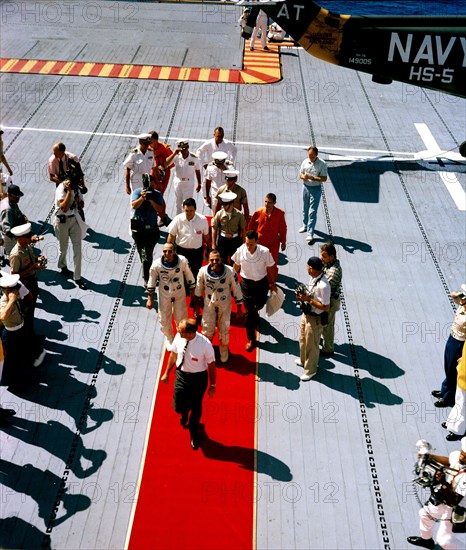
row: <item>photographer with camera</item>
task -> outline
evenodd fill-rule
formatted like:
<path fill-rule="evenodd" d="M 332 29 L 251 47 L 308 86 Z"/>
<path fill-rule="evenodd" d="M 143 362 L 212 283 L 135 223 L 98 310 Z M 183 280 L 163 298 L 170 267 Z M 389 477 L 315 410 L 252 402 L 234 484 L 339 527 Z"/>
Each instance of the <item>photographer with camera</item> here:
<path fill-rule="evenodd" d="M 34 328 L 34 320 L 36 303 L 39 293 L 39 288 L 36 272 L 46 269 L 47 263 L 47 258 L 43 256 L 36 257 L 32 247 L 32 243 L 34 238 L 30 223 L 27 223 L 13 228 L 12 232 L 17 239 L 17 243 L 10 254 L 10 264 L 11 274 L 18 274 L 22 283 L 29 291 L 32 297 L 24 311 L 24 321 L 27 333 L 32 341 L 34 364 L 35 367 L 40 366 L 45 356 L 45 351 L 42 344 L 42 339 L 36 335 Z"/>
<path fill-rule="evenodd" d="M 184 201 L 189 198 L 193 198 L 195 187 L 198 193 L 201 188 L 201 179 L 200 170 L 201 166 L 199 158 L 194 154 L 189 152 L 189 143 L 185 140 L 179 140 L 176 144 L 176 149 L 170 156 L 166 158 L 164 165 L 167 169 L 173 162 L 174 166 L 174 178 L 173 182 L 174 186 L 176 202 L 176 214 L 181 214 Z"/>
<path fill-rule="evenodd" d="M 330 306 L 331 287 L 323 272 L 324 265 L 322 261 L 319 257 L 313 256 L 307 261 L 307 270 L 310 276 L 310 280 L 308 285 L 299 285 L 296 291 L 296 295 L 299 301 L 298 304 L 303 313 L 301 317 L 299 341 L 300 353 L 300 358 L 295 361 L 297 365 L 304 367 L 304 373 L 301 377 L 301 381 L 310 381 L 317 373 L 318 365 L 320 354 L 319 344 L 323 329 L 328 321 L 328 313 Z"/>
<path fill-rule="evenodd" d="M 432 549 L 436 546 L 432 534 L 434 523 L 438 522 L 437 545 L 446 550 L 454 550 L 460 547 L 455 539 L 455 532 L 464 532 L 465 521 L 464 517 L 466 504 L 466 436 L 461 441 L 461 450 L 450 453 L 449 457 L 430 454 L 431 445 L 425 440 L 417 441 L 418 461 L 414 470 L 419 477 L 414 480 L 419 486 L 430 488 L 431 496 L 419 512 L 420 521 L 419 526 L 421 536 L 411 536 L 407 538 L 407 542 L 415 546 Z"/>
<path fill-rule="evenodd" d="M 87 285 L 81 277 L 82 249 L 81 242 L 85 235 L 87 226 L 84 223 L 79 213 L 79 209 L 84 209 L 84 203 L 82 194 L 77 184 L 73 184 L 71 180 L 67 179 L 59 184 L 55 193 L 55 206 L 56 206 L 54 227 L 56 236 L 59 242 L 59 252 L 58 267 L 61 271 L 62 275 L 67 278 L 71 275 L 71 271 L 67 267 L 67 253 L 70 239 L 73 249 L 74 272 L 73 278 L 78 287 L 84 290 L 87 290 Z"/>
<path fill-rule="evenodd" d="M 135 242 L 142 265 L 143 271 L 144 286 L 147 287 L 149 276 L 149 271 L 153 261 L 153 255 L 154 249 L 160 238 L 160 231 L 158 225 L 158 216 L 164 214 L 165 210 L 165 204 L 161 192 L 155 189 L 156 182 L 154 178 L 148 174 L 142 174 L 143 186 L 133 191 L 131 201 L 132 215 L 130 221 L 131 233 L 132 237 Z"/>

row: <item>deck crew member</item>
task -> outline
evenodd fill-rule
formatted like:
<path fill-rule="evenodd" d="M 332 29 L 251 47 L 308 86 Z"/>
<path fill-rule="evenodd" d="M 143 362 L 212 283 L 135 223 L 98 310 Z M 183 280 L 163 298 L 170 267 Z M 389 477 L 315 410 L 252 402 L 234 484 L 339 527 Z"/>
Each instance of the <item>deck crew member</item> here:
<path fill-rule="evenodd" d="M 3 177 L 2 174 L 2 168 L 1 170 L 2 164 L 6 168 L 8 172 L 10 177 L 13 176 L 13 171 L 10 166 L 5 156 L 4 151 L 3 137 L 2 137 L 4 133 L 3 129 L 0 128 L 0 176 L 2 179 L 1 184 L 3 184 L 7 182 L 10 183 L 8 180 L 10 178 L 7 176 Z M 0 189 L 1 193 L 0 194 L 3 194 L 3 189 Z"/>
<path fill-rule="evenodd" d="M 17 242 L 10 254 L 10 264 L 11 274 L 18 274 L 21 281 L 31 294 L 32 299 L 28 301 L 27 306 L 24 310 L 24 318 L 27 334 L 33 349 L 32 353 L 35 367 L 40 366 L 44 359 L 46 353 L 42 344 L 42 339 L 35 333 L 34 326 L 35 309 L 39 293 L 39 287 L 37 277 L 37 272 L 46 269 L 47 259 L 43 256 L 36 257 L 32 247 L 33 234 L 30 222 L 12 229 L 13 234 L 17 237 Z"/>
<path fill-rule="evenodd" d="M 237 148 L 231 141 L 224 139 L 224 129 L 221 127 L 217 127 L 214 131 L 213 138 L 203 143 L 198 149 L 196 153 L 205 170 L 209 162 L 213 161 L 213 153 L 221 151 L 227 153 L 227 157 L 229 161 L 234 164 L 236 159 L 237 152 Z"/>
<path fill-rule="evenodd" d="M 28 339 L 21 306 L 19 304 L 20 300 L 25 299 L 30 295 L 29 291 L 20 283 L 20 278 L 18 274 L 3 274 L 0 278 L 0 286 L 3 292 L 0 298 L 0 320 L 3 325 L 3 329 L 1 335 L 4 357 L 2 380 L 3 385 L 15 386 L 27 384 L 28 380 L 29 369 L 32 365 L 33 360 L 30 346 L 28 346 Z"/>
<path fill-rule="evenodd" d="M 189 142 L 185 140 L 179 140 L 176 144 L 176 149 L 170 156 L 166 158 L 164 165 L 168 168 L 173 162 L 174 166 L 174 176 L 173 183 L 175 192 L 176 206 L 176 213 L 181 214 L 183 206 L 183 201 L 193 197 L 195 189 L 198 193 L 201 188 L 200 162 L 197 156 L 189 151 Z"/>
<path fill-rule="evenodd" d="M 434 493 L 419 512 L 419 527 L 421 536 L 411 536 L 407 538 L 407 542 L 415 546 L 429 549 L 433 549 L 436 545 L 432 536 L 434 524 L 438 521 L 439 527 L 437 534 L 437 545 L 444 550 L 456 550 L 460 547 L 452 530 L 453 525 L 451 521 L 452 515 L 452 507 L 444 502 L 439 502 Z M 461 438 L 461 450 L 450 453 L 449 457 L 436 455 L 427 455 L 432 459 L 441 464 L 447 468 L 451 468 L 461 473 L 457 474 L 451 470 L 447 470 L 446 482 L 450 483 L 455 493 L 464 496 L 457 505 L 464 509 L 466 506 L 466 463 L 466 437 Z"/>
<path fill-rule="evenodd" d="M 239 247 L 232 257 L 234 263 L 233 267 L 241 276 L 241 287 L 246 314 L 246 318 L 245 322 L 248 341 L 246 344 L 246 351 L 252 351 L 257 345 L 257 341 L 256 330 L 258 329 L 260 320 L 259 312 L 264 306 L 266 302 L 269 289 L 276 292 L 273 267 L 275 262 L 269 250 L 265 247 L 257 243 L 258 239 L 258 234 L 254 231 L 247 231 L 246 236 L 245 243 Z"/>
<path fill-rule="evenodd" d="M 322 193 L 322 183 L 327 182 L 327 164 L 318 157 L 318 148 L 312 144 L 308 149 L 308 158 L 303 161 L 300 168 L 299 176 L 303 183 L 303 225 L 299 230 L 300 233 L 308 233 L 306 239 L 311 245 L 314 241 L 314 235 L 317 217 L 317 213 Z"/>
<path fill-rule="evenodd" d="M 445 377 L 441 385 L 441 389 L 432 391 L 432 395 L 438 399 L 434 404 L 435 407 L 441 408 L 454 405 L 455 399 L 455 394 L 457 383 L 457 362 L 461 356 L 466 338 L 466 285 L 462 285 L 462 292 L 454 292 L 450 295 L 458 306 L 455 316 L 444 351 L 444 367 Z"/>
<path fill-rule="evenodd" d="M 183 203 L 183 212 L 174 217 L 168 228 L 168 234 L 167 242 L 176 244 L 178 253 L 186 257 L 189 263 L 190 268 L 195 278 L 196 278 L 203 261 L 204 244 L 210 249 L 210 235 L 208 222 L 206 217 L 196 212 L 196 201 L 192 198 L 188 198 Z"/>
<path fill-rule="evenodd" d="M 270 50 L 267 45 L 267 34 L 268 20 L 268 16 L 263 10 L 259 10 L 256 21 L 255 27 L 254 27 L 250 42 L 250 50 L 254 52 L 255 41 L 258 35 L 259 29 L 261 32 L 261 42 L 262 48 L 266 51 Z"/>
<path fill-rule="evenodd" d="M 285 251 L 286 247 L 287 229 L 284 211 L 276 207 L 276 195 L 273 193 L 268 193 L 265 198 L 264 203 L 264 207 L 257 209 L 251 218 L 248 225 L 248 230 L 255 230 L 259 236 L 258 243 L 269 249 L 275 262 L 275 266 L 273 268 L 276 272 L 274 277 L 276 281 L 278 274 L 278 260 L 279 250 Z"/>
<path fill-rule="evenodd" d="M 216 195 L 217 201 L 214 212 L 215 215 L 220 209 L 222 205 L 221 199 L 219 199 L 219 196 L 226 191 L 228 191 L 236 194 L 236 198 L 234 201 L 234 208 L 243 213 L 247 224 L 249 221 L 249 210 L 247 194 L 244 188 L 237 184 L 239 172 L 238 170 L 229 170 L 224 170 L 223 174 L 225 178 L 225 184 L 219 188 Z"/>
<path fill-rule="evenodd" d="M 320 256 L 324 266 L 323 272 L 329 283 L 331 288 L 330 307 L 328 313 L 328 323 L 324 326 L 322 334 L 323 343 L 320 355 L 329 357 L 334 354 L 335 315 L 340 308 L 340 298 L 342 275 L 342 269 L 339 261 L 336 256 L 336 250 L 333 242 L 323 243 L 320 248 L 321 252 Z"/>
<path fill-rule="evenodd" d="M 149 132 L 151 139 L 151 143 L 150 147 L 153 151 L 154 159 L 153 168 L 151 174 L 156 179 L 156 188 L 164 195 L 168 185 L 171 173 L 172 164 L 165 168 L 165 160 L 173 153 L 168 144 L 159 141 L 159 134 L 155 131 Z"/>
<path fill-rule="evenodd" d="M 7 197 L 3 198 L 0 203 L 0 227 L 3 240 L 4 252 L 7 258 L 16 243 L 16 238 L 11 232 L 12 228 L 27 222 L 27 217 L 23 214 L 18 205 L 20 198 L 25 195 L 16 184 L 10 183 L 7 188 Z"/>
<path fill-rule="evenodd" d="M 160 238 L 160 231 L 158 225 L 158 216 L 164 214 L 165 206 L 162 193 L 155 188 L 155 181 L 152 176 L 146 175 L 146 180 L 148 180 L 148 186 L 138 188 L 133 191 L 131 198 L 132 215 L 130 220 L 131 228 L 131 234 L 135 242 L 142 265 L 143 273 L 144 285 L 147 286 L 149 275 L 149 270 L 153 262 L 153 251 Z"/>
<path fill-rule="evenodd" d="M 69 179 L 64 182 L 60 183 L 56 189 L 55 196 L 55 207 L 56 207 L 54 224 L 55 234 L 59 243 L 59 253 L 58 266 L 63 276 L 68 277 L 72 274 L 67 266 L 67 253 L 70 239 L 72 244 L 74 268 L 73 277 L 74 281 L 79 288 L 86 290 L 88 286 L 81 276 L 82 256 L 82 240 L 85 235 L 86 227 L 78 211 L 84 208 L 84 204 L 83 197 L 79 189 L 73 187 Z"/>
<path fill-rule="evenodd" d="M 194 295 L 195 279 L 189 267 L 187 259 L 183 256 L 177 254 L 172 243 L 163 244 L 162 257 L 155 260 L 150 268 L 148 285 L 147 289 L 148 295 L 146 307 L 151 310 L 153 306 L 153 294 L 157 285 L 159 286 L 158 295 L 158 314 L 160 326 L 162 332 L 170 343 L 173 341 L 174 335 L 172 324 L 172 315 L 174 316 L 176 324 L 188 316 L 188 311 L 186 301 L 185 282 L 188 286 L 193 296 Z"/>
<path fill-rule="evenodd" d="M 300 324 L 299 346 L 300 350 L 300 358 L 296 360 L 297 365 L 304 367 L 304 373 L 301 377 L 301 381 L 310 381 L 317 373 L 319 358 L 319 344 L 322 333 L 323 327 L 321 315 L 329 310 L 331 290 L 330 285 L 323 272 L 323 262 L 318 256 L 310 257 L 307 263 L 307 269 L 310 279 L 306 292 L 297 294 L 298 299 L 309 307 L 302 313 Z"/>
<path fill-rule="evenodd" d="M 238 315 L 243 315 L 242 305 L 243 299 L 236 273 L 231 267 L 224 264 L 218 251 L 212 250 L 209 255 L 209 263 L 201 268 L 198 274 L 195 292 L 196 299 L 201 302 L 203 308 L 202 321 L 202 334 L 212 341 L 218 326 L 219 340 L 220 361 L 224 363 L 228 361 L 229 355 L 228 347 L 231 312 L 231 302 L 233 297 L 237 306 Z"/>
<path fill-rule="evenodd" d="M 203 194 L 205 203 L 215 211 L 216 201 L 217 203 L 216 195 L 218 190 L 225 182 L 223 171 L 234 168 L 231 162 L 227 160 L 228 154 L 222 151 L 212 153 L 212 161 L 207 166 L 205 173 L 205 178 L 203 184 Z"/>
<path fill-rule="evenodd" d="M 221 209 L 216 213 L 211 222 L 212 228 L 212 249 L 218 250 L 224 263 L 231 265 L 231 258 L 238 248 L 243 244 L 246 231 L 246 222 L 243 214 L 234 207 L 234 202 L 237 194 L 227 191 L 218 196 L 222 203 Z"/>
<path fill-rule="evenodd" d="M 170 354 L 166 369 L 161 378 L 162 382 L 168 383 L 169 375 L 172 369 L 176 366 L 176 373 L 173 404 L 176 413 L 181 415 L 181 425 L 189 428 L 192 449 L 197 450 L 201 443 L 199 436 L 199 424 L 202 414 L 202 401 L 207 388 L 209 397 L 214 397 L 216 390 L 216 366 L 214 349 L 208 338 L 197 332 L 196 320 L 185 318 L 178 325 L 178 332 L 169 349 Z"/>
<path fill-rule="evenodd" d="M 123 163 L 125 170 L 125 177 L 126 193 L 130 196 L 134 189 L 141 187 L 143 183 L 142 178 L 142 174 L 150 174 L 154 163 L 154 154 L 153 150 L 149 148 L 152 140 L 151 134 L 144 133 L 137 136 L 139 142 L 138 147 L 132 149 Z"/>

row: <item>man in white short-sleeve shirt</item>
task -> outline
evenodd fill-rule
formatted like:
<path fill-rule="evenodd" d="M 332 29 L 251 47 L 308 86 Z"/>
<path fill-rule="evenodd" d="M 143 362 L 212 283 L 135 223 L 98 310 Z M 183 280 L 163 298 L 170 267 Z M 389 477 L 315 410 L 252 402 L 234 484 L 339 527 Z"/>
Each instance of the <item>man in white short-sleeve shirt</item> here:
<path fill-rule="evenodd" d="M 246 233 L 245 243 L 238 248 L 231 258 L 234 263 L 234 268 L 241 276 L 241 285 L 246 313 L 245 323 L 248 340 L 246 347 L 246 351 L 252 351 L 257 345 L 256 330 L 258 329 L 260 320 L 259 311 L 262 309 L 266 302 L 269 289 L 275 292 L 276 288 L 275 274 L 272 267 L 276 264 L 268 248 L 258 244 L 258 235 L 256 231 L 252 230 Z"/>
<path fill-rule="evenodd" d="M 191 439 L 191 446 L 195 451 L 200 447 L 199 424 L 202 414 L 202 402 L 209 382 L 208 396 L 214 397 L 216 389 L 216 366 L 214 349 L 209 339 L 197 332 L 197 324 L 195 319 L 185 318 L 178 325 L 178 332 L 168 349 L 171 353 L 164 373 L 161 379 L 163 383 L 168 383 L 170 371 L 176 366 L 176 373 L 173 404 L 176 413 L 181 415 L 180 424 L 189 428 Z"/>

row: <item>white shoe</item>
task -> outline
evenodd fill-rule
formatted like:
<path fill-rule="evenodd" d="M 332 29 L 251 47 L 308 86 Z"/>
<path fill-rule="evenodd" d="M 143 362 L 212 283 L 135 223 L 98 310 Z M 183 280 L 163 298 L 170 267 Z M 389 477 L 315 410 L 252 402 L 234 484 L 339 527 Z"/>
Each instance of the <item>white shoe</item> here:
<path fill-rule="evenodd" d="M 306 236 L 306 241 L 310 242 L 314 241 L 314 239 L 313 235 L 310 234 Z"/>
<path fill-rule="evenodd" d="M 307 230 L 305 226 L 303 226 L 297 231 L 300 233 L 305 233 Z"/>
<path fill-rule="evenodd" d="M 303 367 L 303 365 L 300 360 L 301 359 L 295 359 L 295 364 L 298 366 Z"/>
<path fill-rule="evenodd" d="M 312 379 L 317 373 L 316 373 L 309 375 L 303 374 L 300 378 L 301 381 L 308 381 Z"/>
<path fill-rule="evenodd" d="M 34 368 L 35 367 L 39 367 L 42 364 L 46 354 L 46 352 L 44 348 L 41 353 L 33 363 Z"/>

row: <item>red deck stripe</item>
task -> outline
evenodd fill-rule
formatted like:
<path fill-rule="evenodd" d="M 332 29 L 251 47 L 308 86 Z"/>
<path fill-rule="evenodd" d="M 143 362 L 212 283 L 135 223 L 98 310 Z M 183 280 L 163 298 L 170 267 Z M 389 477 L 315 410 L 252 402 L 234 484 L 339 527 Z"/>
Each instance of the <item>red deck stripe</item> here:
<path fill-rule="evenodd" d="M 99 76 L 99 75 L 101 71 L 104 66 L 104 63 L 95 63 L 88 75 L 89 76 Z"/>
<path fill-rule="evenodd" d="M 75 62 L 68 73 L 66 73 L 70 76 L 77 76 L 86 64 L 86 62 Z M 62 69 L 63 67 L 66 63 L 63 63 L 59 68 L 58 70 Z"/>

